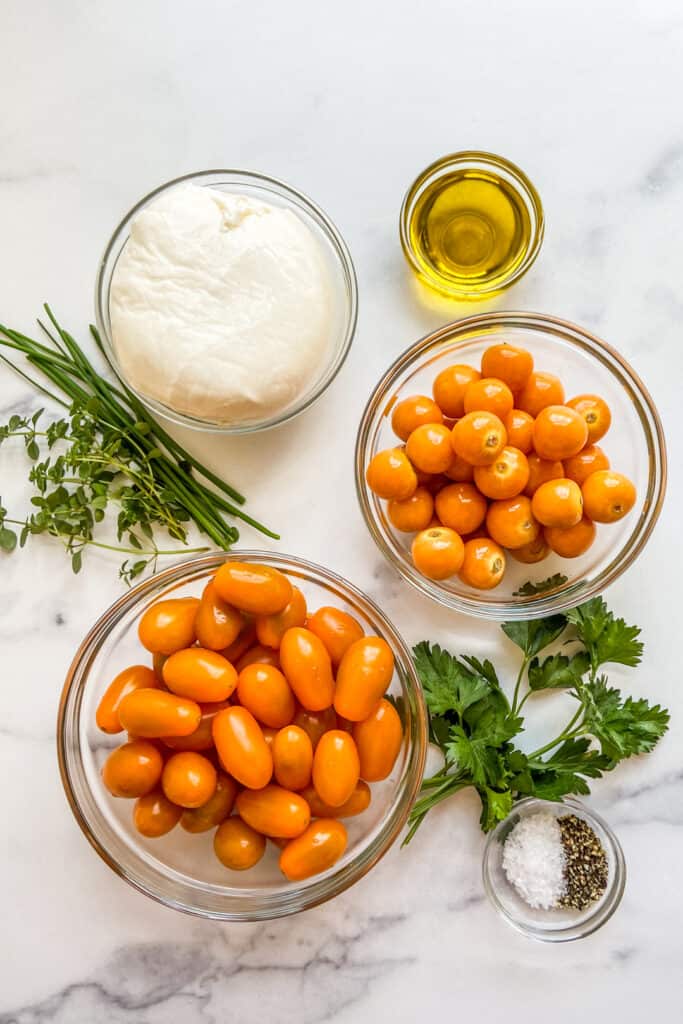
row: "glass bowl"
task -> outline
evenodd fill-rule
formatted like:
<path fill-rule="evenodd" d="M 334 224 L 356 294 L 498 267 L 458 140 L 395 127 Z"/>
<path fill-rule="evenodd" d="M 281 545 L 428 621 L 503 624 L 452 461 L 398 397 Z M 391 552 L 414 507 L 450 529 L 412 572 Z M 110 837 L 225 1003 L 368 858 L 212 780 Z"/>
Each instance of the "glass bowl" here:
<path fill-rule="evenodd" d="M 666 486 L 666 451 L 661 422 L 651 397 L 633 369 L 612 347 L 574 324 L 547 315 L 519 312 L 498 312 L 473 316 L 447 325 L 414 344 L 391 365 L 370 396 L 361 421 L 356 444 L 356 488 L 363 516 L 376 544 L 399 573 L 422 593 L 455 610 L 491 619 L 530 619 L 570 608 L 606 590 L 634 561 L 646 545 L 660 513 Z M 552 554 L 540 563 L 526 566 L 509 557 L 505 577 L 495 590 L 474 590 L 455 577 L 439 582 L 427 579 L 415 570 L 410 555 L 411 535 L 396 531 L 387 518 L 385 504 L 370 491 L 365 480 L 365 469 L 375 453 L 398 443 L 391 429 L 390 415 L 394 402 L 412 394 L 430 394 L 434 377 L 447 365 L 460 362 L 478 366 L 485 348 L 502 340 L 531 350 L 537 367 L 557 373 L 564 382 L 567 396 L 588 392 L 602 395 L 610 406 L 613 418 L 610 432 L 600 441 L 614 468 L 626 474 L 636 485 L 638 497 L 633 510 L 619 522 L 599 526 L 593 547 L 580 557 L 568 560 Z M 515 593 L 527 581 L 544 581 L 558 572 L 567 578 L 538 594 L 526 595 Z"/>
<path fill-rule="evenodd" d="M 539 194 L 524 172 L 512 162 L 494 154 L 478 151 L 463 151 L 443 157 L 431 164 L 419 175 L 407 191 L 402 204 L 399 221 L 400 240 L 407 261 L 420 280 L 442 294 L 461 300 L 488 298 L 499 293 L 520 279 L 532 265 L 540 250 L 544 234 L 544 214 Z M 411 223 L 417 206 L 427 190 L 437 182 L 465 174 L 474 174 L 483 180 L 502 181 L 523 208 L 529 224 L 529 238 L 525 244 L 520 244 L 515 256 L 502 269 L 468 279 L 448 279 L 437 271 L 427 258 L 422 256 L 411 237 Z"/>
<path fill-rule="evenodd" d="M 482 871 L 485 890 L 492 905 L 510 925 L 529 937 L 542 941 L 563 942 L 584 937 L 594 932 L 609 920 L 621 901 L 626 881 L 626 868 L 622 849 L 610 826 L 599 816 L 577 800 L 568 798 L 560 802 L 552 802 L 528 797 L 516 804 L 511 814 L 488 835 L 484 851 Z M 582 911 L 561 908 L 548 910 L 531 908 L 520 896 L 508 880 L 502 866 L 503 847 L 508 835 L 518 821 L 540 811 L 559 816 L 571 813 L 587 822 L 602 843 L 608 861 L 608 880 L 606 889 L 601 898 Z"/>
<path fill-rule="evenodd" d="M 62 780 L 73 814 L 89 842 L 111 869 L 143 893 L 172 908 L 205 917 L 234 921 L 271 919 L 304 910 L 336 896 L 366 874 L 388 850 L 400 832 L 422 780 L 426 747 L 426 715 L 422 694 L 408 647 L 378 607 L 360 591 L 327 569 L 287 555 L 242 550 L 237 554 L 216 553 L 170 568 L 132 588 L 103 614 L 85 637 L 68 672 L 61 699 L 58 722 L 58 754 Z M 303 590 L 310 607 L 332 603 L 352 613 L 368 632 L 383 636 L 393 650 L 396 668 L 389 692 L 399 699 L 404 719 L 404 741 L 392 773 L 384 782 L 372 784 L 373 799 L 366 813 L 345 821 L 350 839 L 345 854 L 329 871 L 292 884 L 280 874 L 277 859 L 280 851 L 270 842 L 262 861 L 248 872 L 229 872 L 213 855 L 213 833 L 190 835 L 178 827 L 160 839 L 146 839 L 135 831 L 132 821 L 132 801 L 113 798 L 103 787 L 99 769 L 110 751 L 121 743 L 121 736 L 105 736 L 95 725 L 95 709 L 110 680 L 127 665 L 138 663 L 146 656 L 137 637 L 137 623 L 144 610 L 161 598 L 199 595 L 207 580 L 225 561 L 237 559 L 277 566 Z"/>
<path fill-rule="evenodd" d="M 228 169 L 202 171 L 181 176 L 163 184 L 144 197 L 129 211 L 115 230 L 100 261 L 96 280 L 95 297 L 96 323 L 109 360 L 117 374 L 149 409 L 168 420 L 181 426 L 228 434 L 250 433 L 282 424 L 311 406 L 333 381 L 344 362 L 352 343 L 357 321 L 357 284 L 354 266 L 347 246 L 334 224 L 310 198 L 280 180 L 252 171 Z M 267 419 L 230 423 L 201 419 L 179 412 L 131 387 L 125 379 L 113 345 L 110 314 L 110 290 L 117 263 L 129 239 L 131 223 L 138 213 L 163 193 L 183 183 L 191 183 L 227 192 L 245 195 L 294 212 L 313 233 L 327 263 L 333 303 L 327 358 L 304 392 L 286 408 Z"/>

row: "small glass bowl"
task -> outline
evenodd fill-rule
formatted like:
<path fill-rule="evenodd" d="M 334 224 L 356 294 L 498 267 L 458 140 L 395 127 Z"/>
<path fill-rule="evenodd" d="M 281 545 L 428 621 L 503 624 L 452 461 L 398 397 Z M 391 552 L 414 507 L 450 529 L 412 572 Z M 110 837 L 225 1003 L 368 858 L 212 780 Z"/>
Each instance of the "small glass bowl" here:
<path fill-rule="evenodd" d="M 666 488 L 666 449 L 661 422 L 650 394 L 629 364 L 608 344 L 574 324 L 544 314 L 501 312 L 473 316 L 447 325 L 414 344 L 389 367 L 371 395 L 361 420 L 356 443 L 356 484 L 361 510 L 371 535 L 383 554 L 404 578 L 424 594 L 454 610 L 496 620 L 536 618 L 570 608 L 604 591 L 631 565 L 643 549 L 658 519 Z M 478 591 L 461 582 L 457 576 L 437 583 L 416 571 L 410 553 L 412 535 L 396 531 L 386 515 L 386 503 L 371 492 L 365 480 L 365 469 L 376 452 L 398 444 L 391 428 L 391 410 L 396 402 L 412 394 L 431 394 L 433 380 L 446 365 L 463 362 L 478 367 L 485 348 L 504 341 L 530 349 L 537 368 L 557 372 L 565 385 L 567 397 L 588 392 L 601 395 L 612 409 L 612 430 L 600 442 L 615 469 L 627 475 L 636 486 L 638 498 L 634 509 L 618 523 L 599 525 L 595 542 L 582 557 L 567 559 L 551 554 L 539 564 L 522 564 L 508 556 L 504 579 L 494 590 Z M 543 581 L 559 573 L 567 579 L 535 596 L 515 593 L 528 581 Z"/>
<path fill-rule="evenodd" d="M 511 926 L 531 938 L 549 942 L 565 942 L 584 937 L 594 932 L 609 920 L 619 905 L 625 888 L 626 868 L 622 849 L 610 826 L 594 812 L 577 800 L 568 798 L 560 802 L 551 802 L 528 797 L 516 804 L 510 815 L 489 834 L 484 851 L 482 868 L 485 891 L 492 905 Z M 582 911 L 560 908 L 547 910 L 531 908 L 520 896 L 508 880 L 502 865 L 504 843 L 513 827 L 522 819 L 542 811 L 558 816 L 573 814 L 585 821 L 593 830 L 604 848 L 608 863 L 608 885 L 601 898 Z"/>
<path fill-rule="evenodd" d="M 401 207 L 399 222 L 400 241 L 407 261 L 420 280 L 435 290 L 454 299 L 469 300 L 489 298 L 501 292 L 516 282 L 528 271 L 540 251 L 544 234 L 544 214 L 539 194 L 525 173 L 511 161 L 497 155 L 480 151 L 464 151 L 442 157 L 423 170 L 407 191 Z M 411 237 L 411 223 L 417 205 L 427 189 L 440 179 L 462 172 L 477 172 L 483 176 L 490 175 L 495 179 L 502 179 L 523 205 L 529 219 L 530 235 L 525 249 L 521 250 L 506 274 L 497 273 L 477 278 L 475 282 L 461 284 L 454 281 L 449 281 L 416 252 Z"/>
<path fill-rule="evenodd" d="M 281 425 L 311 406 L 330 385 L 343 365 L 351 345 L 356 327 L 358 303 L 355 269 L 347 246 L 333 222 L 310 198 L 280 180 L 252 171 L 228 169 L 195 172 L 174 179 L 161 185 L 144 197 L 129 211 L 115 230 L 107 245 L 98 268 L 95 291 L 95 311 L 97 327 L 109 360 L 117 374 L 151 411 L 178 425 L 224 434 L 247 434 Z M 295 213 L 313 233 L 327 263 L 331 285 L 333 304 L 327 359 L 307 388 L 291 405 L 268 419 L 231 423 L 201 419 L 179 412 L 131 387 L 122 371 L 113 344 L 110 313 L 110 294 L 114 272 L 130 236 L 131 223 L 140 211 L 164 193 L 185 182 L 252 197 L 263 202 L 288 209 Z"/>
<path fill-rule="evenodd" d="M 229 921 L 266 920 L 302 911 L 334 897 L 363 877 L 383 856 L 400 833 L 422 781 L 426 750 L 426 714 L 422 693 L 409 650 L 392 624 L 371 600 L 345 580 L 324 568 L 284 554 L 242 550 L 238 553 L 215 553 L 169 568 L 131 589 L 105 612 L 82 641 L 66 677 L 59 710 L 57 736 L 60 771 L 65 792 L 77 822 L 94 849 L 111 868 L 134 887 L 166 906 L 199 916 Z M 192 836 L 178 827 L 159 839 L 145 839 L 132 826 L 133 801 L 114 798 L 103 786 L 99 770 L 108 754 L 122 742 L 122 736 L 106 736 L 95 727 L 95 711 L 105 688 L 120 670 L 145 658 L 137 634 L 138 619 L 151 604 L 170 597 L 199 596 L 208 580 L 224 562 L 237 559 L 276 566 L 303 590 L 310 608 L 331 603 L 354 615 L 368 633 L 380 635 L 389 643 L 395 657 L 395 671 L 388 692 L 399 699 L 404 725 L 404 742 L 391 775 L 384 781 L 372 785 L 372 803 L 362 815 L 346 820 L 349 840 L 345 854 L 330 870 L 295 884 L 284 879 L 278 868 L 279 851 L 270 841 L 261 862 L 248 872 L 229 872 L 212 853 L 213 832 Z"/>

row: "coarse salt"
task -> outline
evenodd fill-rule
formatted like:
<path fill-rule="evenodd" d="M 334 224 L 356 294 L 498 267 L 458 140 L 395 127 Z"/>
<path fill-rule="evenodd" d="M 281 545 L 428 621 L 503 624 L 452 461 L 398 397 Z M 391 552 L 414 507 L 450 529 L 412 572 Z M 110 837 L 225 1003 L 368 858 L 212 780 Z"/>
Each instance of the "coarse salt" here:
<path fill-rule="evenodd" d="M 506 876 L 518 893 L 532 908 L 549 909 L 556 906 L 566 890 L 566 860 L 560 827 L 556 818 L 548 812 L 538 812 L 520 820 L 511 831 L 503 847 L 502 863 Z"/>

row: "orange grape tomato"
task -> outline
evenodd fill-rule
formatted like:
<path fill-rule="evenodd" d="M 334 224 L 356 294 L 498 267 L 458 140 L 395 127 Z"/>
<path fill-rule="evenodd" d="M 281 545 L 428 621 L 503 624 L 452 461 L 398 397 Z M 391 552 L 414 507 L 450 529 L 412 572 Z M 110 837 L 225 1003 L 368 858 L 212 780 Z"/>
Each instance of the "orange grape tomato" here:
<path fill-rule="evenodd" d="M 451 438 L 453 448 L 457 456 L 474 466 L 487 464 L 494 461 L 507 443 L 507 435 L 502 420 L 492 412 L 469 412 L 459 420 L 452 429 Z"/>
<path fill-rule="evenodd" d="M 270 615 L 280 613 L 292 599 L 292 585 L 286 575 L 271 566 L 234 561 L 230 561 L 223 564 L 218 570 L 214 578 L 215 589 L 219 596 L 239 610 L 257 615 Z"/>
<path fill-rule="evenodd" d="M 135 736 L 150 738 L 162 738 L 170 736 L 187 736 L 195 731 L 199 725 L 201 717 L 201 710 L 198 703 L 190 699 L 181 697 L 161 689 L 146 688 L 132 691 L 121 701 L 119 709 L 119 719 L 122 727 Z"/>
<path fill-rule="evenodd" d="M 542 484 L 554 479 L 559 479 L 565 476 L 563 465 L 562 461 L 549 461 L 541 459 L 536 453 L 530 453 L 527 458 L 529 470 L 529 476 L 527 484 L 524 490 L 525 495 L 531 498 L 535 492 Z"/>
<path fill-rule="evenodd" d="M 514 549 L 522 546 L 534 540 L 540 534 L 540 526 L 533 512 L 532 500 L 523 495 L 518 495 L 510 499 L 492 501 L 487 512 L 486 524 L 489 535 L 498 544 L 505 548 Z"/>
<path fill-rule="evenodd" d="M 261 859 L 265 851 L 266 843 L 264 836 L 258 833 L 238 817 L 234 816 L 222 822 L 216 832 L 214 839 L 214 850 L 217 857 L 226 868 L 237 871 L 250 869 Z"/>
<path fill-rule="evenodd" d="M 466 389 L 464 399 L 464 409 L 465 413 L 486 411 L 494 414 L 503 420 L 513 408 L 514 400 L 512 392 L 506 383 L 498 378 L 482 378 L 478 381 L 471 383 Z"/>
<path fill-rule="evenodd" d="M 133 665 L 121 671 L 110 684 L 99 702 L 96 713 L 96 723 L 100 730 L 109 734 L 115 734 L 123 731 L 118 714 L 121 701 L 130 693 L 137 689 L 145 688 L 150 689 L 157 688 L 159 684 L 158 678 L 153 670 L 146 666 L 140 665 Z"/>
<path fill-rule="evenodd" d="M 403 730 L 400 718 L 394 706 L 387 699 L 382 699 L 367 719 L 354 725 L 353 736 L 360 762 L 360 776 L 367 782 L 381 781 L 389 776 L 401 748 L 403 737 Z"/>
<path fill-rule="evenodd" d="M 238 706 L 231 706 L 218 713 L 213 722 L 213 737 L 220 762 L 224 770 L 243 785 L 251 789 L 260 789 L 270 781 L 273 771 L 272 755 L 259 724 L 251 713 L 245 708 Z"/>
<path fill-rule="evenodd" d="M 454 454 L 453 458 L 448 468 L 444 473 L 448 479 L 457 482 L 471 482 L 473 479 L 473 466 L 458 455 Z"/>
<path fill-rule="evenodd" d="M 425 528 L 432 519 L 434 508 L 434 500 L 429 490 L 424 486 L 419 486 L 411 497 L 402 501 L 390 500 L 387 505 L 387 516 L 394 527 L 401 532 L 415 532 Z"/>
<path fill-rule="evenodd" d="M 534 418 L 546 407 L 552 405 L 563 405 L 565 396 L 564 388 L 559 378 L 555 374 L 539 371 L 532 372 L 523 388 L 517 393 L 516 407 L 526 412 Z"/>
<path fill-rule="evenodd" d="M 300 727 L 309 736 L 314 750 L 323 734 L 330 730 L 338 728 L 337 714 L 332 706 L 318 712 L 310 711 L 304 708 L 299 708 L 296 713 L 292 724 Z"/>
<path fill-rule="evenodd" d="M 411 496 L 417 487 L 418 483 L 414 468 L 405 452 L 400 448 L 392 448 L 377 453 L 370 462 L 366 471 L 366 481 L 370 489 L 381 498 L 402 500 Z"/>
<path fill-rule="evenodd" d="M 240 612 L 221 598 L 216 591 L 214 581 L 210 580 L 206 586 L 201 597 L 195 620 L 195 630 L 197 639 L 201 647 L 215 651 L 222 651 L 235 642 L 245 624 L 244 619 Z"/>
<path fill-rule="evenodd" d="M 238 637 L 231 645 L 219 652 L 239 670 L 239 662 L 246 652 L 256 644 L 256 628 L 253 622 L 246 623 Z"/>
<path fill-rule="evenodd" d="M 435 507 L 438 518 L 442 525 L 455 531 L 460 535 L 470 533 L 479 528 L 485 519 L 488 504 L 486 500 L 474 484 L 467 482 L 456 482 L 445 486 L 436 496 Z"/>
<path fill-rule="evenodd" d="M 527 485 L 529 477 L 529 467 L 526 455 L 515 447 L 505 446 L 494 462 L 486 466 L 474 467 L 474 478 L 476 486 L 482 494 L 489 498 L 496 500 L 512 498 L 521 493 Z"/>
<path fill-rule="evenodd" d="M 455 418 L 463 417 L 465 390 L 471 383 L 480 379 L 481 374 L 475 369 L 465 364 L 457 364 L 447 367 L 438 374 L 433 383 L 433 397 L 445 416 Z"/>
<path fill-rule="evenodd" d="M 527 455 L 531 450 L 533 441 L 533 431 L 534 419 L 527 413 L 521 410 L 513 408 L 503 420 L 507 435 L 508 445 L 518 449 Z"/>
<path fill-rule="evenodd" d="M 178 650 L 191 646 L 195 640 L 195 620 L 200 601 L 196 597 L 161 600 L 145 611 L 138 625 L 138 635 L 143 646 L 152 653 L 169 655 Z"/>
<path fill-rule="evenodd" d="M 282 612 L 268 616 L 261 616 L 256 619 L 256 630 L 259 644 L 266 647 L 275 649 L 279 648 L 284 633 L 291 627 L 304 625 L 307 617 L 307 607 L 305 598 L 301 590 L 293 585 L 291 600 Z"/>
<path fill-rule="evenodd" d="M 459 575 L 460 579 L 468 585 L 476 589 L 486 590 L 491 589 L 498 585 L 504 576 L 506 564 L 505 554 L 500 546 L 492 540 L 487 538 L 480 538 L 467 541 L 465 545 L 464 559 Z"/>
<path fill-rule="evenodd" d="M 342 823 L 332 818 L 323 818 L 313 822 L 302 835 L 288 843 L 281 853 L 279 860 L 280 871 L 291 881 L 299 881 L 329 869 L 344 853 L 347 843 L 347 833 Z"/>
<path fill-rule="evenodd" d="M 332 705 L 334 694 L 334 681 L 330 656 L 320 638 L 311 630 L 301 627 L 293 627 L 283 635 L 280 650 L 282 670 L 297 699 L 302 706 L 312 711 L 319 711 Z"/>
<path fill-rule="evenodd" d="M 610 461 L 602 449 L 597 445 L 589 444 L 578 454 L 564 461 L 564 475 L 581 486 L 592 472 L 610 469 Z"/>
<path fill-rule="evenodd" d="M 453 457 L 453 450 L 451 444 L 451 430 L 443 424 L 425 424 L 415 429 L 408 438 L 406 445 L 406 454 L 413 466 L 422 473 L 437 474 L 443 473 L 449 466 Z"/>
<path fill-rule="evenodd" d="M 343 804 L 335 807 L 324 802 L 317 793 L 313 785 L 306 787 L 301 794 L 310 806 L 312 817 L 343 818 L 356 816 L 364 812 L 370 804 L 371 800 L 370 786 L 360 778 L 349 799 Z"/>
<path fill-rule="evenodd" d="M 587 551 L 594 541 L 597 531 L 594 523 L 584 515 L 581 520 L 573 526 L 565 529 L 554 527 L 546 527 L 544 531 L 545 540 L 550 549 L 562 557 L 567 558 L 578 557 Z"/>
<path fill-rule="evenodd" d="M 177 805 L 186 808 L 196 808 L 206 803 L 215 793 L 217 778 L 216 769 L 207 757 L 197 752 L 189 751 L 181 751 L 171 755 L 165 763 L 161 778 L 162 788 L 167 798 Z"/>
<path fill-rule="evenodd" d="M 103 784 L 113 796 L 126 798 L 136 798 L 149 792 L 158 784 L 163 768 L 163 758 L 155 745 L 144 740 L 136 739 L 128 742 L 112 751 L 104 762 L 101 773 Z"/>
<path fill-rule="evenodd" d="M 562 405 L 552 405 L 542 409 L 534 421 L 533 434 L 533 442 L 536 453 L 542 458 L 551 461 L 569 458 L 577 454 L 586 445 L 588 438 L 588 429 L 585 421 L 577 411 Z"/>
<path fill-rule="evenodd" d="M 590 394 L 583 394 L 568 400 L 567 405 L 576 411 L 585 421 L 588 433 L 588 443 L 593 444 L 606 434 L 611 424 L 611 411 L 605 400 L 599 396 Z"/>
<path fill-rule="evenodd" d="M 219 711 L 230 705 L 228 701 L 200 704 L 201 716 L 199 724 L 193 732 L 185 736 L 165 736 L 161 738 L 165 745 L 173 750 L 202 751 L 210 750 L 214 746 L 212 732 L 213 720 Z"/>
<path fill-rule="evenodd" d="M 179 696 L 186 697 L 199 702 L 216 702 L 228 699 L 236 687 L 238 676 L 234 667 L 224 656 L 216 651 L 196 647 L 192 647 L 175 653 L 168 657 L 163 669 L 164 680 L 169 690 Z"/>
<path fill-rule="evenodd" d="M 378 701 L 384 694 L 392 679 L 394 671 L 394 656 L 388 643 L 380 636 L 368 636 L 357 641 L 350 646 L 343 657 L 338 669 L 336 691 L 334 697 L 334 708 L 338 714 L 352 721 L 360 721 L 369 715 Z"/>
<path fill-rule="evenodd" d="M 515 549 L 511 549 L 510 552 L 514 559 L 524 564 L 532 564 L 540 562 L 548 556 L 550 550 L 542 533 L 540 533 L 535 539 Z"/>
<path fill-rule="evenodd" d="M 241 705 L 251 712 L 254 717 L 263 725 L 278 729 L 290 723 L 294 717 L 296 706 L 294 695 L 283 673 L 273 666 L 261 664 L 252 664 L 247 666 L 240 672 L 237 688 L 237 694 Z"/>
<path fill-rule="evenodd" d="M 312 773 L 314 787 L 323 801 L 333 806 L 340 806 L 349 799 L 358 781 L 360 774 L 360 764 L 358 752 L 353 737 L 343 730 L 333 730 L 323 735 L 315 750 Z"/>
<path fill-rule="evenodd" d="M 269 785 L 259 791 L 243 790 L 238 796 L 236 802 L 236 811 L 244 821 L 258 832 L 264 835 L 280 838 L 293 838 L 301 834 L 307 827 L 310 822 L 310 808 L 301 795 L 277 785 Z"/>
<path fill-rule="evenodd" d="M 200 807 L 184 809 L 180 818 L 180 825 L 186 831 L 192 833 L 201 833 L 216 827 L 227 818 L 231 812 L 239 790 L 236 782 L 228 775 L 222 772 L 218 772 L 214 794 Z"/>
<path fill-rule="evenodd" d="M 458 533 L 450 528 L 439 526 L 431 526 L 415 536 L 411 546 L 411 553 L 414 565 L 418 571 L 428 578 L 436 580 L 445 579 L 459 571 L 463 556 L 463 543 Z"/>
<path fill-rule="evenodd" d="M 272 648 L 264 646 L 260 644 L 256 644 L 243 654 L 235 664 L 238 673 L 248 666 L 254 664 L 262 664 L 280 668 L 280 659 L 278 651 Z"/>
<path fill-rule="evenodd" d="M 286 789 L 297 791 L 304 789 L 310 783 L 313 759 L 313 748 L 311 740 L 307 733 L 300 727 L 295 725 L 287 725 L 276 734 L 272 749 L 275 779 L 279 785 Z"/>
<path fill-rule="evenodd" d="M 406 441 L 412 432 L 419 426 L 426 424 L 440 424 L 443 418 L 441 410 L 435 401 L 427 396 L 415 395 L 407 397 L 396 403 L 392 410 L 391 423 L 393 431 L 401 440 Z"/>
<path fill-rule="evenodd" d="M 182 813 L 182 808 L 170 801 L 159 788 L 154 790 L 138 798 L 134 808 L 133 819 L 136 830 L 146 838 L 158 838 L 168 833 L 177 825 Z"/>
<path fill-rule="evenodd" d="M 364 634 L 361 624 L 350 614 L 340 609 L 329 606 L 323 606 L 311 615 L 308 621 L 308 629 L 320 639 L 329 654 L 333 666 L 338 666 L 348 647 L 357 640 L 361 639 Z"/>
<path fill-rule="evenodd" d="M 534 494 L 532 501 L 532 511 L 535 518 L 545 526 L 567 528 L 575 525 L 580 521 L 583 514 L 583 501 L 581 488 L 573 481 L 566 478 L 560 478 L 541 485 Z"/>
<path fill-rule="evenodd" d="M 625 475 L 609 470 L 599 470 L 586 477 L 581 489 L 585 513 L 593 521 L 603 523 L 611 523 L 623 518 L 634 506 L 637 496 L 635 486 Z"/>
<path fill-rule="evenodd" d="M 510 389 L 514 392 L 521 390 L 528 380 L 533 370 L 534 364 L 533 358 L 527 350 L 505 343 L 490 346 L 483 354 L 481 364 L 483 376 L 497 378 L 505 382 Z"/>

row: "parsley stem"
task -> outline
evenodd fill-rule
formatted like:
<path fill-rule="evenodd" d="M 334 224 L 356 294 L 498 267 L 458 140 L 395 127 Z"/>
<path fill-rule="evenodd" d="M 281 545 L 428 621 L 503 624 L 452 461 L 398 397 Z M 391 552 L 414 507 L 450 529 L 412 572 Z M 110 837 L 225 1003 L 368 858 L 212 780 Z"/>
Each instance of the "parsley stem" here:
<path fill-rule="evenodd" d="M 530 661 L 529 655 L 525 655 L 520 668 L 513 693 L 513 696 L 511 710 L 514 715 L 519 709 L 517 703 L 520 689 L 524 676 Z"/>
<path fill-rule="evenodd" d="M 580 727 L 572 728 L 576 725 L 584 710 L 583 705 L 580 706 L 576 713 L 565 727 L 559 736 L 551 742 L 536 750 L 532 753 L 528 755 L 529 760 L 535 759 L 571 737 L 580 731 Z"/>

